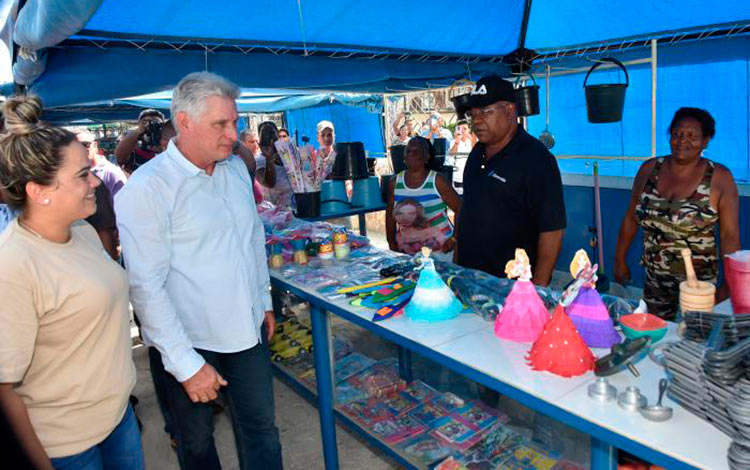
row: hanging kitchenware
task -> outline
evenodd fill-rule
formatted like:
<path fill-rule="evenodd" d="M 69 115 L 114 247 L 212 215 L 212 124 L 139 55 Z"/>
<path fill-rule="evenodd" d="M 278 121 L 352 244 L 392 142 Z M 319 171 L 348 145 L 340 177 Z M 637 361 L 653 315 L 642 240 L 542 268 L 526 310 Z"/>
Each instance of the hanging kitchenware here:
<path fill-rule="evenodd" d="M 584 80 L 584 85 L 588 118 L 589 122 L 594 123 L 608 123 L 621 121 L 624 107 L 625 95 L 626 89 L 629 84 L 629 79 L 627 71 L 624 65 L 619 60 L 609 57 L 601 59 L 594 65 L 589 70 Z M 626 81 L 624 84 L 611 83 L 607 84 L 587 85 L 587 81 L 591 73 L 605 62 L 613 63 L 621 68 L 625 75 Z"/>
<path fill-rule="evenodd" d="M 555 139 L 552 133 L 548 131 L 549 123 L 549 103 L 550 71 L 551 67 L 546 63 L 546 80 L 545 93 L 546 97 L 545 100 L 546 104 L 545 108 L 546 116 L 546 123 L 544 131 L 539 135 L 539 139 L 542 144 L 548 149 L 552 149 L 555 144 Z"/>
<path fill-rule="evenodd" d="M 516 95 L 517 115 L 520 117 L 524 117 L 533 115 L 537 115 L 540 113 L 539 104 L 539 87 L 536 83 L 534 76 L 530 72 L 529 76 L 530 76 L 534 85 L 528 86 L 523 86 L 516 88 Z M 520 82 L 521 76 L 516 79 L 516 86 Z"/>

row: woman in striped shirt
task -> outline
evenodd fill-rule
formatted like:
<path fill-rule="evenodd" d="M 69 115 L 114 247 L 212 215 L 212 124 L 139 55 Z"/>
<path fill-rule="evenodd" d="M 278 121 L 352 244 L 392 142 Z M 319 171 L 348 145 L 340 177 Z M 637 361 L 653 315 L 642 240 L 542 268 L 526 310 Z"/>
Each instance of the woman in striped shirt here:
<path fill-rule="evenodd" d="M 431 144 L 426 138 L 416 137 L 410 140 L 406 148 L 405 161 L 407 169 L 390 180 L 388 191 L 388 203 L 386 211 L 386 229 L 389 246 L 391 250 L 409 254 L 418 253 L 425 245 L 437 253 L 450 253 L 454 246 L 454 227 L 446 212 L 449 207 L 457 216 L 461 205 L 461 199 L 446 179 L 435 171 L 436 163 Z"/>

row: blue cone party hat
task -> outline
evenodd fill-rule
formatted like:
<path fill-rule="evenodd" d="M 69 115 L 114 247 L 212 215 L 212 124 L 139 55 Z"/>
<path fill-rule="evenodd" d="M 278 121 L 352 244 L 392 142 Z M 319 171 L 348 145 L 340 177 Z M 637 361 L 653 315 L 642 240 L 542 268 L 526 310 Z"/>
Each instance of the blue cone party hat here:
<path fill-rule="evenodd" d="M 435 322 L 450 319 L 458 315 L 463 308 L 461 303 L 437 273 L 433 261 L 430 257 L 430 249 L 423 246 L 421 260 L 421 272 L 413 296 L 405 308 L 405 315 L 414 321 Z"/>

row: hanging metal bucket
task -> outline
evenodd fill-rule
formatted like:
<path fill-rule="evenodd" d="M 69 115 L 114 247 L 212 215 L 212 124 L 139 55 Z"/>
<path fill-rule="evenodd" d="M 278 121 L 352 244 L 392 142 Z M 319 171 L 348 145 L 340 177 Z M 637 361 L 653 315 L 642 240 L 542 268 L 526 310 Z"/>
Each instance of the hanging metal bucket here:
<path fill-rule="evenodd" d="M 522 117 L 536 115 L 540 114 L 539 97 L 539 87 L 536 83 L 534 76 L 530 74 L 533 84 L 534 85 L 520 87 L 516 88 L 516 94 L 517 116 Z M 516 81 L 517 85 L 521 77 L 519 76 Z"/>
<path fill-rule="evenodd" d="M 583 84 L 585 91 L 588 119 L 592 123 L 609 123 L 621 121 L 623 113 L 626 89 L 629 84 L 629 79 L 627 71 L 624 65 L 618 60 L 614 58 L 603 58 L 589 69 Z M 610 62 L 620 67 L 625 74 L 626 82 L 623 84 L 608 84 L 586 85 L 587 80 L 592 72 L 604 62 Z"/>

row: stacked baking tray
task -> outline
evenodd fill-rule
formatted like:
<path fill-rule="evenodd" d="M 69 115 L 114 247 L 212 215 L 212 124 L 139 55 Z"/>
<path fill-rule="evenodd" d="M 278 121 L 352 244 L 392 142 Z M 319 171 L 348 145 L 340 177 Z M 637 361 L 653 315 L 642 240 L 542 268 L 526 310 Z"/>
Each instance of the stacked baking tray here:
<path fill-rule="evenodd" d="M 727 404 L 741 386 L 750 386 L 750 380 L 746 377 L 748 352 L 750 354 L 750 337 L 725 349 L 717 349 L 707 346 L 712 342 L 700 343 L 688 340 L 681 340 L 669 346 L 664 350 L 665 362 L 670 381 L 669 396 L 688 410 L 711 423 L 723 432 L 733 437 L 738 434 L 738 430 L 730 415 Z"/>

